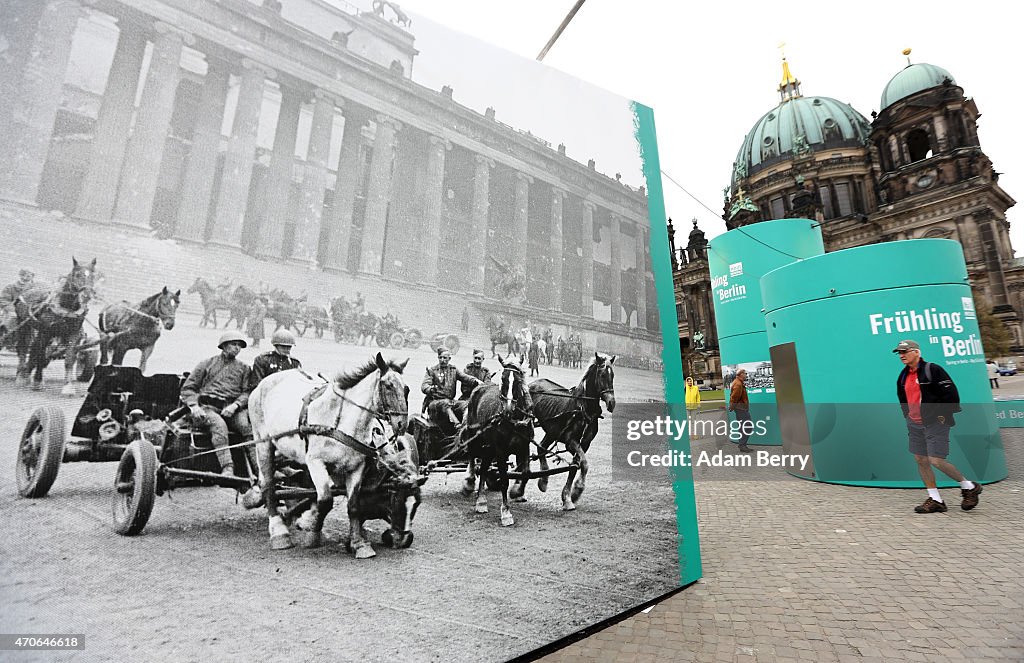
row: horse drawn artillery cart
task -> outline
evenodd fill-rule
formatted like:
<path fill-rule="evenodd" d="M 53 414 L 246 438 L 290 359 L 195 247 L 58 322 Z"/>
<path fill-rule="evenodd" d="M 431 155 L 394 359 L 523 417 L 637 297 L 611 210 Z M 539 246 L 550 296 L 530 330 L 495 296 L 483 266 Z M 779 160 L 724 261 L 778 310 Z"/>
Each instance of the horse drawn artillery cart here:
<path fill-rule="evenodd" d="M 118 462 L 114 481 L 113 514 L 115 532 L 128 536 L 142 533 L 151 514 L 156 496 L 182 486 L 219 486 L 245 492 L 255 485 L 259 473 L 244 448 L 255 443 L 230 432 L 229 441 L 236 475 L 222 475 L 208 432 L 192 427 L 187 409 L 178 399 L 186 375 L 164 374 L 145 376 L 135 367 L 98 365 L 95 377 L 74 421 L 70 439 L 66 437 L 66 427 L 62 409 L 45 405 L 32 413 L 21 437 L 16 467 L 18 490 L 23 497 L 43 498 L 54 483 L 62 462 Z M 277 460 L 274 464 L 274 492 L 282 504 L 279 513 L 285 522 L 291 522 L 317 501 L 317 493 L 306 467 Z M 369 493 L 392 492 L 388 474 L 375 461 L 370 463 L 359 490 L 361 501 L 368 501 Z M 392 536 L 390 530 L 381 536 L 386 545 L 403 549 L 412 543 L 411 531 Z M 331 436 L 335 431 L 310 425 L 310 434 Z M 369 516 L 387 519 L 386 509 L 368 510 Z M 333 496 L 345 495 L 343 486 L 332 489 Z M 293 433 L 306 429 L 297 425 Z"/>
<path fill-rule="evenodd" d="M 191 484 L 220 485 L 245 490 L 252 484 L 244 455 L 238 448 L 231 449 L 244 476 L 221 477 L 215 457 L 202 451 L 211 447 L 208 434 L 191 430 L 184 415 L 188 412 L 179 402 L 179 392 L 185 376 L 174 374 L 143 375 L 137 367 L 101 365 L 96 368 L 86 396 L 72 424 L 70 438 L 66 433 L 65 419 L 61 409 L 51 405 L 39 407 L 30 416 L 21 438 L 16 465 L 17 484 L 20 496 L 31 498 L 45 497 L 55 481 L 62 462 L 118 462 L 114 511 L 115 529 L 122 534 L 138 534 L 144 527 L 152 510 L 154 496 L 177 486 Z M 233 433 L 233 447 L 240 441 Z"/>

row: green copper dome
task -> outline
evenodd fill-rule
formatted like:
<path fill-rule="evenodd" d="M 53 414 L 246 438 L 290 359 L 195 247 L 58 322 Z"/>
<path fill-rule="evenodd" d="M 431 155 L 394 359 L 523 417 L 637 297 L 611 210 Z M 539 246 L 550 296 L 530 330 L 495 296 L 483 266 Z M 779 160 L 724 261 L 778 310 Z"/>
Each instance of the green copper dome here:
<path fill-rule="evenodd" d="M 765 167 L 793 157 L 840 147 L 859 147 L 865 144 L 870 131 L 870 126 L 866 119 L 849 105 L 827 97 L 797 97 L 787 99 L 759 119 L 747 134 L 736 158 L 731 182 L 748 177 Z"/>
<path fill-rule="evenodd" d="M 910 64 L 893 77 L 884 88 L 881 98 L 881 109 L 883 110 L 897 101 L 924 90 L 941 85 L 947 77 L 955 86 L 955 81 L 950 73 L 941 67 L 925 63 Z"/>

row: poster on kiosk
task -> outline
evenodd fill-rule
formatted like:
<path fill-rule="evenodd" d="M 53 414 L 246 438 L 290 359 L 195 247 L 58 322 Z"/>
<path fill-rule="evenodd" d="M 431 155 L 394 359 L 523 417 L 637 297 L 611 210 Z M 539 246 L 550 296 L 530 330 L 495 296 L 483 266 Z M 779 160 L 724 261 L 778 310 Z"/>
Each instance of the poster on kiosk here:
<path fill-rule="evenodd" d="M 91 661 L 280 660 L 497 661 L 528 654 L 692 583 L 701 575 L 693 486 L 656 467 L 644 485 L 612 479 L 613 425 L 634 403 L 683 403 L 681 365 L 653 110 L 400 9 L 396 2 L 341 0 L 2 2 L 0 40 L 6 47 L 0 102 L 0 281 L 23 290 L 35 313 L 22 327 L 40 341 L 19 373 L 15 339 L 5 338 L 0 363 L 0 442 L 5 459 L 0 512 L 9 532 L 0 543 L 0 633 L 78 633 Z M 502 435 L 461 443 L 457 426 L 486 428 L 496 421 Z M 500 409 L 502 379 L 509 383 L 515 409 Z M 541 440 L 566 430 L 577 435 L 542 449 Z M 478 474 L 470 462 L 492 452 L 497 458 Z M 498 466 L 515 473 L 504 488 Z"/>

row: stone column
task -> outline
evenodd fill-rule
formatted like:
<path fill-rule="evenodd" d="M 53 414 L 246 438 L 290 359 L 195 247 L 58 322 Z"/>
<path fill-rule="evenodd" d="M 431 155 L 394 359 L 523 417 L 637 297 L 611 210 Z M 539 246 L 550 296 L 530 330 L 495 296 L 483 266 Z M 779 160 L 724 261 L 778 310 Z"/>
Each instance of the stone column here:
<path fill-rule="evenodd" d="M 485 295 L 489 217 L 489 186 L 490 170 L 496 165 L 492 160 L 481 155 L 475 155 L 476 166 L 475 170 L 472 209 L 472 222 L 473 234 L 471 246 L 476 260 L 476 269 L 472 285 L 472 291 Z"/>
<path fill-rule="evenodd" d="M 582 215 L 583 221 L 581 231 L 582 266 L 581 275 L 582 313 L 584 318 L 593 319 L 593 288 L 594 278 L 593 257 L 594 251 L 593 240 L 595 204 L 585 200 L 582 205 Z"/>
<path fill-rule="evenodd" d="M 430 284 L 436 284 L 438 279 L 439 251 L 443 205 L 445 165 L 445 152 L 452 146 L 442 137 L 430 136 L 426 171 L 424 217 L 424 229 L 421 242 L 423 261 L 423 281 Z"/>
<path fill-rule="evenodd" d="M 510 266 L 526 269 L 526 253 L 528 226 L 529 196 L 529 185 L 533 183 L 533 178 L 521 172 L 516 172 L 514 180 L 513 214 L 511 227 L 510 260 Z"/>
<path fill-rule="evenodd" d="M 209 242 L 233 248 L 240 248 L 242 231 L 247 204 L 257 140 L 258 121 L 261 113 L 265 79 L 273 74 L 257 63 L 245 59 L 240 78 L 240 86 L 232 133 L 226 155 L 212 234 Z"/>
<path fill-rule="evenodd" d="M 345 119 L 341 144 L 330 221 L 329 245 L 325 267 L 337 271 L 343 271 L 347 269 L 353 217 L 353 208 L 356 191 L 361 179 L 360 151 L 362 143 L 362 130 L 370 118 L 362 109 L 355 108 L 351 103 L 347 103 L 344 111 Z"/>
<path fill-rule="evenodd" d="M 611 213 L 610 218 L 609 235 L 611 260 L 610 271 L 610 285 L 611 315 L 610 319 L 612 323 L 622 323 L 621 309 L 622 307 L 621 296 L 621 236 L 620 232 L 621 224 L 620 216 Z"/>
<path fill-rule="evenodd" d="M 709 284 L 702 286 L 702 301 L 705 312 L 704 323 L 705 347 L 718 347 L 717 325 L 714 320 L 714 307 L 713 298 L 714 294 Z"/>
<path fill-rule="evenodd" d="M 116 223 L 144 229 L 150 229 L 150 218 L 158 182 L 160 168 L 168 134 L 180 75 L 180 60 L 184 43 L 193 44 L 192 37 L 165 23 L 157 23 L 155 27 L 156 35 L 133 131 L 127 146 L 122 177 L 113 219 Z"/>
<path fill-rule="evenodd" d="M 292 259 L 307 264 L 315 264 L 317 260 L 322 222 L 328 161 L 336 100 L 322 90 L 317 90 L 313 101 L 314 107 L 309 146 L 302 185 L 303 210 L 297 224 Z"/>
<path fill-rule="evenodd" d="M 551 278 L 549 308 L 556 311 L 562 311 L 562 305 L 564 249 L 563 244 L 563 204 L 567 191 L 557 188 L 553 188 L 551 211 L 550 244 L 550 254 L 549 258 L 551 267 L 550 274 Z"/>
<path fill-rule="evenodd" d="M 88 170 L 83 181 L 81 192 L 77 203 L 76 216 L 94 220 L 108 220 L 113 216 L 119 181 L 123 166 L 139 79 L 146 46 L 146 37 L 139 27 L 123 19 L 119 22 L 120 32 L 117 46 L 100 105 Z"/>
<path fill-rule="evenodd" d="M 257 237 L 256 252 L 258 257 L 278 259 L 282 257 L 283 231 L 288 212 L 295 154 L 296 138 L 302 103 L 302 94 L 294 88 L 282 84 L 280 88 L 282 98 L 277 121 L 266 189 L 266 202 L 262 223 Z"/>
<path fill-rule="evenodd" d="M 636 227 L 637 234 L 636 239 L 637 290 L 637 327 L 641 329 L 647 329 L 646 283 L 647 268 L 646 251 L 646 234 L 642 225 L 638 223 Z"/>
<path fill-rule="evenodd" d="M 81 4 L 73 0 L 50 0 L 44 8 L 28 61 L 13 105 L 8 134 L 0 138 L 0 196 L 34 205 L 48 153 L 56 115 L 60 102 L 73 39 L 82 10 Z"/>
<path fill-rule="evenodd" d="M 197 110 L 196 124 L 194 128 L 185 171 L 175 233 L 177 239 L 196 242 L 204 242 L 207 222 L 221 138 L 221 131 L 229 82 L 229 74 L 224 63 L 207 55 L 207 70 Z"/>
<path fill-rule="evenodd" d="M 381 274 L 389 198 L 391 189 L 395 134 L 401 129 L 401 123 L 383 114 L 378 114 L 375 119 L 376 129 L 367 195 L 359 268 L 360 272 L 377 275 Z"/>

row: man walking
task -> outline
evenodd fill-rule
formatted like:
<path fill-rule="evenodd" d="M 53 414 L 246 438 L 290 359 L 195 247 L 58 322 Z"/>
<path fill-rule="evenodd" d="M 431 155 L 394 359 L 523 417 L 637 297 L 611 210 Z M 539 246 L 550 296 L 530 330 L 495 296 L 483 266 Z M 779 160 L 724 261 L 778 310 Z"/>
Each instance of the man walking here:
<path fill-rule="evenodd" d="M 740 435 L 739 442 L 739 452 L 752 452 L 747 443 L 752 427 L 747 423 L 752 421 L 749 410 L 749 397 L 745 385 L 747 374 L 746 369 L 740 369 L 730 387 L 730 394 L 729 411 L 734 411 Z"/>
<path fill-rule="evenodd" d="M 1000 375 L 998 365 L 994 360 L 989 360 L 988 364 L 990 384 L 990 388 L 999 389 L 998 379 Z"/>
<path fill-rule="evenodd" d="M 897 380 L 897 395 L 907 422 L 910 452 L 914 455 L 919 471 L 928 493 L 926 501 L 915 508 L 915 512 L 923 514 L 947 511 L 947 507 L 938 491 L 933 467 L 960 483 L 962 498 L 961 509 L 970 510 L 977 506 L 983 486 L 967 479 L 955 466 L 948 462 L 950 428 L 955 425 L 954 413 L 960 411 L 958 390 L 943 366 L 923 360 L 919 344 L 912 340 L 903 340 L 894 348 L 904 366 Z"/>

